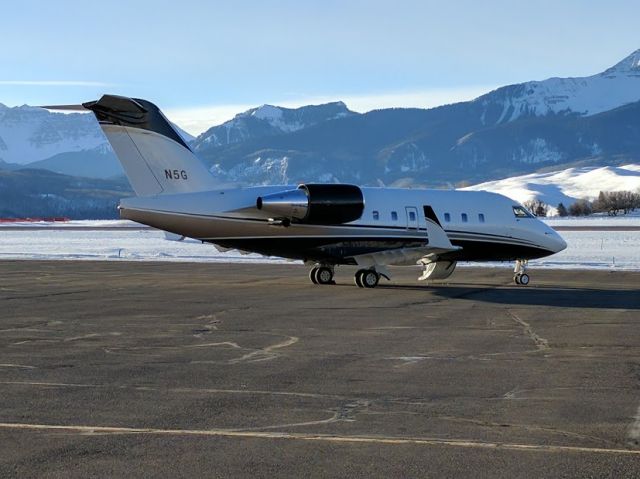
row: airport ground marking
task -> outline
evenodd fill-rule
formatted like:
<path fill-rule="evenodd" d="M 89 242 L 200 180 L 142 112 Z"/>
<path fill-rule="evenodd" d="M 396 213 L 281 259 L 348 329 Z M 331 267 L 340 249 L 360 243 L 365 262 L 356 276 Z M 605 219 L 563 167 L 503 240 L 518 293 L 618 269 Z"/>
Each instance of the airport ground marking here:
<path fill-rule="evenodd" d="M 528 444 L 512 443 L 488 442 L 474 440 L 454 439 L 444 439 L 421 437 L 355 436 L 320 434 L 309 434 L 284 432 L 244 431 L 221 429 L 200 430 L 196 429 L 165 429 L 101 426 L 67 425 L 13 423 L 0 423 L 0 429 L 42 431 L 59 431 L 86 435 L 127 434 L 140 434 L 164 436 L 188 436 L 269 439 L 297 440 L 339 443 L 393 445 L 444 446 L 450 447 L 521 451 L 525 452 L 580 453 L 611 454 L 640 456 L 640 449 L 607 448 L 580 446 Z"/>
<path fill-rule="evenodd" d="M 635 445 L 640 445 L 640 407 L 639 405 L 637 411 L 633 419 L 634 419 L 629 429 L 628 435 L 629 443 Z"/>
<path fill-rule="evenodd" d="M 524 333 L 533 341 L 536 346 L 538 350 L 547 350 L 550 348 L 547 339 L 543 338 L 534 332 L 530 324 L 526 322 L 520 318 L 511 310 L 507 310 L 512 319 L 518 324 L 523 327 Z"/>
<path fill-rule="evenodd" d="M 41 387 L 50 388 L 100 388 L 123 389 L 129 389 L 137 391 L 160 391 L 172 393 L 195 393 L 218 394 L 240 394 L 251 395 L 284 396 L 307 398 L 341 400 L 353 400 L 358 398 L 351 396 L 332 394 L 308 392 L 288 391 L 277 391 L 246 389 L 201 388 L 176 387 L 160 388 L 151 386 L 125 385 L 93 384 L 48 382 L 34 381 L 0 381 L 0 384 Z"/>
<path fill-rule="evenodd" d="M 256 362 L 268 360 L 276 358 L 279 355 L 273 351 L 284 348 L 292 345 L 298 342 L 300 338 L 293 336 L 288 336 L 286 340 L 251 352 L 240 357 L 229 361 L 230 364 L 234 364 L 242 362 Z"/>

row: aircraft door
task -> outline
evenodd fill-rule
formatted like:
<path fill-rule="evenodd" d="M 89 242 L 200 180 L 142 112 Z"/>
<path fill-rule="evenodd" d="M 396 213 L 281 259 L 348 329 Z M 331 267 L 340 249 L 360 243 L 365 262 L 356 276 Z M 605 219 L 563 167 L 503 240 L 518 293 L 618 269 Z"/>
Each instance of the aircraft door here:
<path fill-rule="evenodd" d="M 419 226 L 417 208 L 415 207 L 405 207 L 407 223 L 407 229 L 412 229 L 417 230 Z"/>

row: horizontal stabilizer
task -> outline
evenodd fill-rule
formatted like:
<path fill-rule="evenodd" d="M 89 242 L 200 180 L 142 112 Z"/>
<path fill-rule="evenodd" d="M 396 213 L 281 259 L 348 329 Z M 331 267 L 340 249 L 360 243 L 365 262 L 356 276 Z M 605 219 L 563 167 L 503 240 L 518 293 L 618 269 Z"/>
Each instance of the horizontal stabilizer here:
<path fill-rule="evenodd" d="M 40 108 L 57 111 L 89 111 L 85 106 L 81 104 L 74 105 L 68 104 L 70 105 L 54 105 L 40 106 Z"/>

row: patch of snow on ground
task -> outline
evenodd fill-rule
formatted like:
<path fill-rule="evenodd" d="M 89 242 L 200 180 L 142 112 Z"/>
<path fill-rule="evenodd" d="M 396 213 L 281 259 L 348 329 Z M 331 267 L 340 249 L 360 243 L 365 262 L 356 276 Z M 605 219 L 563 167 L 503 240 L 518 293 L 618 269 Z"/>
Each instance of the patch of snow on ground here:
<path fill-rule="evenodd" d="M 530 261 L 531 268 L 541 267 L 549 268 L 582 269 L 640 270 L 640 231 L 565 231 L 560 234 L 568 244 L 567 249 L 549 257 Z"/>
<path fill-rule="evenodd" d="M 45 227 L 60 228 L 71 227 L 75 228 L 79 227 L 86 228 L 116 228 L 146 228 L 146 226 L 129 220 L 72 220 L 68 221 L 59 221 L 55 222 L 39 221 L 10 222 L 0 223 L 0 231 L 5 227 L 9 229 L 16 227 L 24 228 L 25 227 L 33 227 L 40 228 Z"/>
<path fill-rule="evenodd" d="M 178 242 L 166 240 L 163 231 L 153 229 L 145 230 L 129 230 L 124 228 L 116 230 L 106 230 L 66 231 L 57 229 L 49 230 L 19 231 L 11 230 L 1 231 L 0 252 L 0 259 L 74 260 L 143 261 L 210 262 L 267 263 L 284 263 L 288 261 L 280 258 L 270 258 L 257 254 L 242 255 L 239 251 L 218 252 L 211 244 L 203 244 L 194 240 L 187 240 Z"/>
<path fill-rule="evenodd" d="M 594 228 L 609 227 L 613 226 L 618 227 L 640 227 L 640 209 L 626 215 L 612 216 L 604 214 L 599 214 L 586 217 L 559 217 L 541 218 L 546 224 L 552 227 L 565 227 L 569 226 L 578 227 L 590 227 Z"/>
<path fill-rule="evenodd" d="M 215 262 L 236 263 L 289 263 L 285 259 L 254 254 L 242 255 L 239 251 L 218 252 L 212 245 L 190 240 L 179 242 L 166 240 L 162 231 L 151 229 L 145 231 L 125 228 L 115 230 L 10 230 L 0 231 L 0 259 L 79 260 L 136 261 Z M 565 251 L 543 259 L 531 261 L 531 268 L 600 269 L 629 270 L 640 271 L 640 231 L 621 232 L 603 231 L 569 231 L 561 233 L 569 246 Z M 488 263 L 487 266 L 512 267 L 510 263 Z M 479 266 L 479 262 L 460 265 Z"/>

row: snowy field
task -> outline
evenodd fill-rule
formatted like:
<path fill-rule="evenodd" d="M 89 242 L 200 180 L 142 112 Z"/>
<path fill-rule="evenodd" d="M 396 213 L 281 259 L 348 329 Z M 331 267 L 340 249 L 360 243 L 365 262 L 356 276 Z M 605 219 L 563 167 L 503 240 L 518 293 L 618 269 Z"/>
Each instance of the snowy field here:
<path fill-rule="evenodd" d="M 79 260 L 132 261 L 220 262 L 242 262 L 279 263 L 287 261 L 279 258 L 267 258 L 257 254 L 243 255 L 236 251 L 218 252 L 211 244 L 203 244 L 195 240 L 173 241 L 166 240 L 163 232 L 154 229 L 138 230 L 128 229 L 126 226 L 120 229 L 106 230 L 86 230 L 42 229 L 18 231 L 0 228 L 0 259 Z"/>
<path fill-rule="evenodd" d="M 560 268 L 573 269 L 611 269 L 640 271 L 640 231 L 565 231 L 560 233 L 568 245 L 567 249 L 552 256 L 529 262 L 532 267 Z"/>
<path fill-rule="evenodd" d="M 592 227 L 595 229 L 606 227 L 640 227 L 640 209 L 628 214 L 629 215 L 609 216 L 605 214 L 599 215 L 594 215 L 587 217 L 567 217 L 563 218 L 557 217 L 553 217 L 542 220 L 553 228 L 560 227 Z"/>
<path fill-rule="evenodd" d="M 0 259 L 19 259 L 133 261 L 215 262 L 267 263 L 287 263 L 284 259 L 273 257 L 269 258 L 254 254 L 244 255 L 236 251 L 220 253 L 211 245 L 189 240 L 179 242 L 166 240 L 163 232 L 151 229 L 141 230 L 127 228 L 132 223 L 118 222 L 123 228 L 104 230 L 49 229 L 17 230 L 0 227 Z M 567 250 L 547 258 L 530 262 L 532 267 L 579 269 L 597 269 L 640 270 L 640 231 L 568 231 L 561 233 L 569 245 Z M 86 226 L 113 226 L 116 222 L 74 222 L 75 227 L 82 223 Z M 498 263 L 491 266 L 511 267 L 508 263 Z"/>

